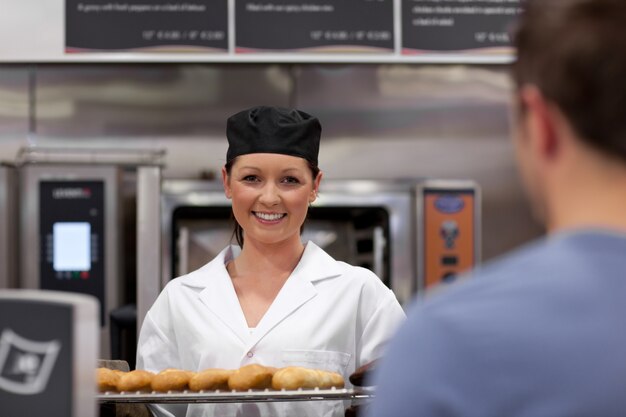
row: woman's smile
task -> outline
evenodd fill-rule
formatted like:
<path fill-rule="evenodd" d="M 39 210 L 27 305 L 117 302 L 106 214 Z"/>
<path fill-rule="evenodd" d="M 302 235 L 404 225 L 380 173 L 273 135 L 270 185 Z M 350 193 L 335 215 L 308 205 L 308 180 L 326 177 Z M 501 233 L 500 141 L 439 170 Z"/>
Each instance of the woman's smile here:
<path fill-rule="evenodd" d="M 255 211 L 252 211 L 252 213 L 261 223 L 266 224 L 274 224 L 278 223 L 287 216 L 287 213 L 275 213 Z"/>

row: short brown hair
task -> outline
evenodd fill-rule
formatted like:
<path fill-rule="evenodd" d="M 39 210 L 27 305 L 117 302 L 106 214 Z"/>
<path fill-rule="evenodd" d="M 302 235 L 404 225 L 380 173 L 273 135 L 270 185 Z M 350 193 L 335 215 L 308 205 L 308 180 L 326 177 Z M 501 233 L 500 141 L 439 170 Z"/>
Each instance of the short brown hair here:
<path fill-rule="evenodd" d="M 528 84 L 535 85 L 545 97 L 559 107 L 578 135 L 586 142 L 608 155 L 617 156 L 626 162 L 626 0 L 526 0 L 525 11 L 520 23 L 515 39 L 518 57 L 513 70 L 514 78 L 518 88 Z"/>

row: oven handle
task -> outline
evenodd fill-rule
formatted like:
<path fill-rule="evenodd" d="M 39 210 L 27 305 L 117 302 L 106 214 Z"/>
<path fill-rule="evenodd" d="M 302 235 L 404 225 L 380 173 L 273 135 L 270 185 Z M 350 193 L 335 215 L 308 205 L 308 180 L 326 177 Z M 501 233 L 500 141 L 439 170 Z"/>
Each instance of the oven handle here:
<path fill-rule="evenodd" d="M 384 234 L 383 228 L 379 226 L 376 226 L 373 231 L 373 248 L 374 254 L 373 269 L 375 274 L 382 279 L 384 278 L 384 256 L 385 248 L 387 243 Z"/>
<path fill-rule="evenodd" d="M 186 274 L 190 272 L 189 269 L 189 227 L 181 227 L 179 231 L 179 235 L 177 241 L 178 259 L 177 272 L 177 276 L 181 276 Z"/>

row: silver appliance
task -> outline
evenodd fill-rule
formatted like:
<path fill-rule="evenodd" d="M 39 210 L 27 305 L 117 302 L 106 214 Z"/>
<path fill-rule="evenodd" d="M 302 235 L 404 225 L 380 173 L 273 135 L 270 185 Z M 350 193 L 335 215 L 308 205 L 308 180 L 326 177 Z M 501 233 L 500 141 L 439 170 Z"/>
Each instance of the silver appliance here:
<path fill-rule="evenodd" d="M 0 289 L 5 288 L 16 288 L 18 284 L 18 276 L 17 247 L 18 243 L 17 221 L 16 221 L 18 213 L 17 204 L 17 174 L 14 166 L 7 163 L 0 163 Z"/>
<path fill-rule="evenodd" d="M 132 328 L 129 345 L 134 346 L 137 323 L 136 304 L 143 302 L 138 288 L 144 288 L 143 282 L 147 274 L 158 274 L 159 227 L 160 159 L 162 153 L 135 154 L 131 151 L 95 150 L 73 151 L 53 149 L 30 149 L 20 155 L 19 168 L 20 190 L 20 286 L 24 288 L 50 290 L 88 294 L 98 298 L 100 305 L 101 342 L 101 358 L 120 357 L 119 347 L 123 328 Z M 154 259 L 156 267 L 136 260 Z M 132 351 L 124 359 L 135 359 Z"/>
<path fill-rule="evenodd" d="M 310 210 L 303 232 L 303 240 L 312 240 L 337 259 L 368 268 L 377 274 L 388 287 L 392 289 L 401 303 L 406 305 L 414 293 L 425 287 L 425 281 L 418 271 L 423 255 L 418 240 L 423 223 L 424 210 L 420 209 L 423 193 L 430 192 L 435 184 L 428 181 L 409 181 L 327 180 L 321 184 L 319 196 Z M 166 180 L 162 186 L 162 287 L 174 277 L 187 273 L 198 268 L 210 260 L 232 240 L 232 227 L 230 201 L 225 197 L 222 184 L 218 181 L 184 180 Z M 452 193 L 469 188 L 479 195 L 476 184 L 472 182 L 438 181 L 438 185 L 448 187 L 439 190 L 444 193 Z M 475 217 L 475 230 L 479 230 L 479 217 Z M 476 249 L 474 262 L 478 261 L 480 251 Z M 473 243 L 480 245 L 479 234 Z"/>
<path fill-rule="evenodd" d="M 99 300 L 100 307 L 99 316 L 102 329 L 103 349 L 108 348 L 108 313 L 121 305 L 121 261 L 120 172 L 116 166 L 108 166 L 25 164 L 20 171 L 22 216 L 20 258 L 21 284 L 23 288 L 73 292 L 91 295 Z"/>

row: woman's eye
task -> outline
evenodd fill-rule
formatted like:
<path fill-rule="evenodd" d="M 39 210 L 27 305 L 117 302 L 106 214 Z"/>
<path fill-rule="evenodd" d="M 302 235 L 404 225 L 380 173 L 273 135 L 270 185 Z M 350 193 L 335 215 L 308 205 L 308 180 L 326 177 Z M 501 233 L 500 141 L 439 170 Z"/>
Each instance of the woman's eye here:
<path fill-rule="evenodd" d="M 301 182 L 297 179 L 297 178 L 289 176 L 290 177 L 285 177 L 283 180 L 284 183 L 293 184 L 297 184 Z"/>
<path fill-rule="evenodd" d="M 258 177 L 255 175 L 246 175 L 248 176 L 244 176 L 242 180 L 245 182 L 254 182 L 258 181 Z"/>

